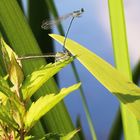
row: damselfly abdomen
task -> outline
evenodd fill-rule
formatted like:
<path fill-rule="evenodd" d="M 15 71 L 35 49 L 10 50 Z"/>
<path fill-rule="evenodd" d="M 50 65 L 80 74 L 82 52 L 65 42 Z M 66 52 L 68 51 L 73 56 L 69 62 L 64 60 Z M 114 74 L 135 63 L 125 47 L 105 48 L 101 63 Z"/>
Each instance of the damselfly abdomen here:
<path fill-rule="evenodd" d="M 52 58 L 50 57 L 55 58 L 55 62 L 62 61 L 60 62 L 67 60 L 71 57 L 71 53 L 70 55 L 69 52 L 57 52 L 56 54 L 52 54 L 38 55 L 31 55 L 19 57 L 18 56 L 17 60 L 23 60 L 30 59 L 43 58 Z"/>

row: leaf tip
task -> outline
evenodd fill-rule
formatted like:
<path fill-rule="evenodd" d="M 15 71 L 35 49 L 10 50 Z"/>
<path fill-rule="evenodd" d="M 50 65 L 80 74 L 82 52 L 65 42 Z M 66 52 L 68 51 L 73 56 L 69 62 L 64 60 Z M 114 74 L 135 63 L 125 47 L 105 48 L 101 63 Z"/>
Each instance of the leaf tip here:
<path fill-rule="evenodd" d="M 48 34 L 51 37 L 57 41 L 60 41 L 60 42 L 64 40 L 64 36 L 58 35 L 58 34 Z M 60 40 L 61 40 L 61 41 Z"/>
<path fill-rule="evenodd" d="M 58 35 L 56 34 L 48 34 L 51 38 L 55 39 Z"/>

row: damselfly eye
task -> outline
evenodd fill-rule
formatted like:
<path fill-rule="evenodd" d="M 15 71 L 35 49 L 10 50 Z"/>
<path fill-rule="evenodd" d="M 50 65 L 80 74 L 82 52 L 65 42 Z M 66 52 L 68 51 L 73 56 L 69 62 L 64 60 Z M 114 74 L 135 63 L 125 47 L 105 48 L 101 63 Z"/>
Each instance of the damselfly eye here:
<path fill-rule="evenodd" d="M 81 12 L 83 13 L 84 12 L 84 8 L 81 8 Z"/>

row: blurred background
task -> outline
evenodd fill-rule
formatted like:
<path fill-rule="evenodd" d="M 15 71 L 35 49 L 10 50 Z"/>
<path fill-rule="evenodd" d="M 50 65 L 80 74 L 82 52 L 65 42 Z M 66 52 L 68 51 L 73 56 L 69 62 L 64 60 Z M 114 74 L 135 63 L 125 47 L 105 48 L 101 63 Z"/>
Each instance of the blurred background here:
<path fill-rule="evenodd" d="M 85 12 L 83 14 L 80 18 L 75 19 L 70 30 L 68 37 L 74 40 L 84 46 L 98 55 L 108 62 L 114 65 L 113 51 L 112 46 L 111 34 L 109 17 L 108 4 L 108 0 L 91 0 L 87 1 L 79 0 L 69 0 L 71 1 L 63 0 L 54 0 L 55 4 L 60 17 L 61 16 L 79 9 L 84 8 Z M 84 92 L 88 105 L 97 136 L 99 140 L 106 140 L 107 138 L 117 111 L 119 106 L 119 103 L 116 98 L 109 93 L 81 64 L 75 59 L 75 64 L 83 86 Z M 124 0 L 125 11 L 125 15 L 127 31 L 128 42 L 130 58 L 132 70 L 140 58 L 140 13 L 140 0 Z M 79 115 L 82 121 L 82 125 L 86 140 L 91 140 L 91 136 L 89 130 L 89 129 L 83 108 L 79 91 L 78 91 L 65 98 L 66 105 L 75 125 L 76 124 L 76 120 Z M 59 73 L 59 84 L 60 88 L 67 87 L 77 82 L 76 81 L 71 67 L 70 65 L 65 68 Z M 66 19 L 62 24 L 66 33 L 70 20 L 71 19 Z M 55 50 L 58 51 L 62 50 L 62 45 L 55 43 Z M 26 0 L 23 1 L 25 11 L 27 14 L 27 5 Z M 54 33 L 59 34 L 59 33 L 56 27 L 54 27 L 53 30 Z"/>

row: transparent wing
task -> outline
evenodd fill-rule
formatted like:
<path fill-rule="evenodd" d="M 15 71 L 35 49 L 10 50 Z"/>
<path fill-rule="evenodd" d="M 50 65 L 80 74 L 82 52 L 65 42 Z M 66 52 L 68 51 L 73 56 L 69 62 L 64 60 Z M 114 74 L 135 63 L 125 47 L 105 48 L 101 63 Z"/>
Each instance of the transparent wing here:
<path fill-rule="evenodd" d="M 53 26 L 57 25 L 62 21 L 70 17 L 70 15 L 71 17 L 73 13 L 69 13 L 69 14 L 62 16 L 57 19 L 53 20 L 44 20 L 42 23 L 41 28 L 46 30 L 51 29 L 53 28 L 51 27 L 55 27 Z"/>

